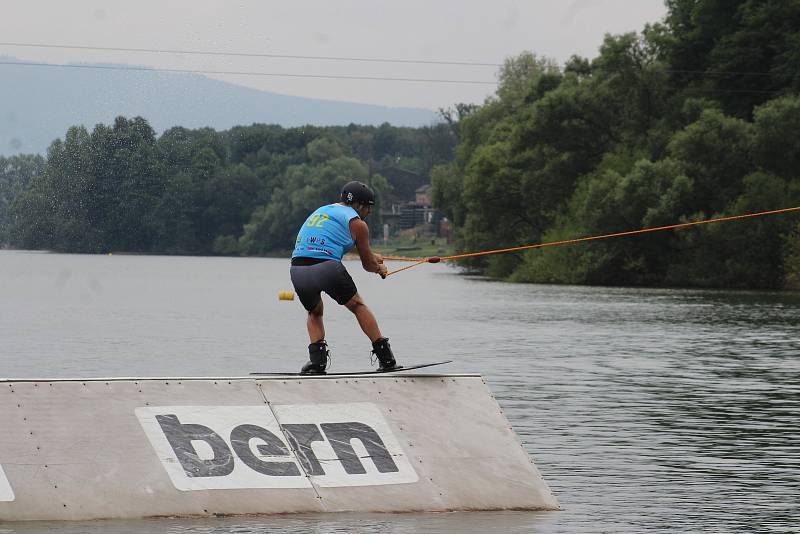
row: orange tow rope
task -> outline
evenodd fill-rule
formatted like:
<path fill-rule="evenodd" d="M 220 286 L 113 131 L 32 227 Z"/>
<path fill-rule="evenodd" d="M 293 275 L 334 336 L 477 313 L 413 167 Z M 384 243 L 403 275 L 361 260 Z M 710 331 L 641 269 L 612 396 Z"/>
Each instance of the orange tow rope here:
<path fill-rule="evenodd" d="M 586 241 L 646 233 L 726 221 L 790 212 L 800 211 L 800 206 L 789 208 L 732 216 L 651 228 L 594 236 L 586 237 L 540 244 L 520 246 L 508 248 L 440 257 L 436 256 L 423 258 L 384 256 L 383 260 L 394 261 L 407 261 L 415 263 L 396 270 L 388 272 L 386 277 L 425 263 L 435 263 L 465 258 L 523 250 L 575 243 Z"/>

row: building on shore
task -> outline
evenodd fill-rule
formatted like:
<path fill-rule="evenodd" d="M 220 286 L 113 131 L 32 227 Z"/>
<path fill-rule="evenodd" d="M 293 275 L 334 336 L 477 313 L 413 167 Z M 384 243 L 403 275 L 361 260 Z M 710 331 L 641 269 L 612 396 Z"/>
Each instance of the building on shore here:
<path fill-rule="evenodd" d="M 399 236 L 418 237 L 449 237 L 451 226 L 441 211 L 433 207 L 430 197 L 430 184 L 423 184 L 414 191 L 414 201 L 395 201 L 381 211 L 381 216 L 384 223 L 384 240 Z"/>

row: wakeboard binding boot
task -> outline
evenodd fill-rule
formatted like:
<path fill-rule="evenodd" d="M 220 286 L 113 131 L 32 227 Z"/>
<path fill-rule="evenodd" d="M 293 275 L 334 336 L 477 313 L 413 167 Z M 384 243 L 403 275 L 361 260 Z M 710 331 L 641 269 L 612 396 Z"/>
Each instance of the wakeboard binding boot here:
<path fill-rule="evenodd" d="M 326 374 L 326 369 L 330 355 L 325 339 L 317 342 L 309 344 L 308 348 L 309 352 L 309 360 L 302 368 L 300 374 L 304 375 L 321 374 Z"/>
<path fill-rule="evenodd" d="M 372 344 L 373 348 L 372 352 L 379 362 L 378 372 L 386 372 L 402 368 L 403 367 L 397 364 L 391 349 L 388 338 L 380 338 Z"/>

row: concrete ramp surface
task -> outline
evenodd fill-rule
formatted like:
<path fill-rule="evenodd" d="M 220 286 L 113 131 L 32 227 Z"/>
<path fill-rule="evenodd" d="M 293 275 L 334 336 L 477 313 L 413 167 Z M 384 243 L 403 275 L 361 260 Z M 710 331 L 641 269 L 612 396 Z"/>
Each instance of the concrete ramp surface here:
<path fill-rule="evenodd" d="M 558 509 L 558 505 L 479 375 L 380 375 L 294 378 L 281 377 L 48 380 L 7 380 L 0 382 L 0 521 L 74 519 L 344 511 L 381 512 L 524 509 Z"/>

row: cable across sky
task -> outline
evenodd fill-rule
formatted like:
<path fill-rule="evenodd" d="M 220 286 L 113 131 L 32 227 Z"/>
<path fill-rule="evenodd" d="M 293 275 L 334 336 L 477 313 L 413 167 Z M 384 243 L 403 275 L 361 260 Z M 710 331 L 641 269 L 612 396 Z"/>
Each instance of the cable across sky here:
<path fill-rule="evenodd" d="M 319 56 L 288 54 L 279 54 L 233 51 L 210 51 L 175 49 L 120 47 L 66 44 L 6 42 L 0 42 L 0 46 L 32 48 L 126 52 L 134 52 L 156 54 L 196 55 L 226 57 L 240 57 L 282 59 L 377 63 L 465 66 L 489 67 L 500 68 L 504 63 L 483 62 L 477 61 L 432 60 L 401 58 L 382 58 L 331 56 Z M 772 72 L 707 70 L 665 69 L 665 72 L 684 74 L 699 74 L 705 76 L 720 76 L 725 75 L 748 76 L 773 76 Z M 563 71 L 563 67 L 552 66 L 557 69 Z"/>
<path fill-rule="evenodd" d="M 203 51 L 191 50 L 109 47 L 78 45 L 6 42 L 5 42 L 0 42 L 0 46 L 6 46 L 36 48 L 67 49 L 103 51 L 137 52 L 163 54 L 197 55 L 264 58 L 281 59 L 323 60 L 328 61 L 387 63 L 442 65 L 467 66 L 502 67 L 501 63 L 491 63 L 467 61 L 426 60 L 416 59 L 375 58 L 355 57 L 319 56 L 238 52 Z"/>
<path fill-rule="evenodd" d="M 199 69 L 183 69 L 129 66 L 121 65 L 95 65 L 73 64 L 55 64 L 32 62 L 0 61 L 0 65 L 11 65 L 41 67 L 112 70 L 148 72 L 162 72 L 196 74 L 231 75 L 302 78 L 331 79 L 375 81 L 410 82 L 453 84 L 497 85 L 497 81 L 436 79 L 392 77 L 372 76 L 338 75 L 304 74 L 268 72 L 240 71 L 226 71 Z"/>

